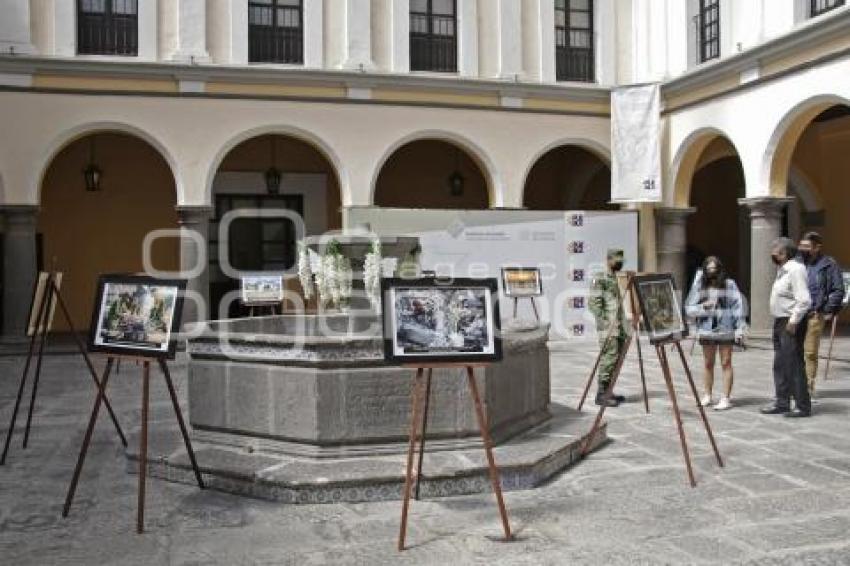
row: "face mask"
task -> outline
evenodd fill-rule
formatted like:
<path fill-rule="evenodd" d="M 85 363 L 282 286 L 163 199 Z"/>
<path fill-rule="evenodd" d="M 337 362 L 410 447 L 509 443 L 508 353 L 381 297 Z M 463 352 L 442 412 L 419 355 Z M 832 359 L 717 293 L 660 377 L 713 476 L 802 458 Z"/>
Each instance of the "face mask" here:
<path fill-rule="evenodd" d="M 772 255 L 771 258 L 774 263 L 774 264 L 779 265 L 783 264 L 782 263 L 778 257 L 774 255 Z"/>
<path fill-rule="evenodd" d="M 811 262 L 812 258 L 812 253 L 809 251 L 800 251 L 800 255 L 804 262 L 809 263 Z"/>
<path fill-rule="evenodd" d="M 613 271 L 618 271 L 622 270 L 623 266 L 624 263 L 622 261 L 618 261 L 614 263 L 612 267 Z"/>

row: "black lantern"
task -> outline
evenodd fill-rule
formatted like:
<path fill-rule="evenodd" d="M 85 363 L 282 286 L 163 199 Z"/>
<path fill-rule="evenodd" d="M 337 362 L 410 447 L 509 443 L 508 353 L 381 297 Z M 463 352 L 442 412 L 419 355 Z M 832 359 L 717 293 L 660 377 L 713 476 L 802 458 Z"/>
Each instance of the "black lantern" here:
<path fill-rule="evenodd" d="M 275 136 L 272 134 L 270 142 L 271 166 L 266 170 L 264 175 L 267 192 L 271 195 L 277 195 L 279 192 L 282 174 L 280 170 L 275 166 L 276 162 L 276 149 Z"/>
<path fill-rule="evenodd" d="M 271 195 L 278 195 L 282 176 L 281 171 L 275 167 L 271 167 L 265 171 L 264 175 L 267 192 Z"/>
<path fill-rule="evenodd" d="M 101 170 L 95 163 L 95 136 L 91 136 L 90 147 L 90 156 L 89 165 L 84 170 L 85 187 L 88 192 L 96 192 L 100 191 L 100 182 L 102 174 Z"/>
<path fill-rule="evenodd" d="M 465 180 L 463 176 L 459 171 L 455 171 L 449 176 L 448 180 L 448 184 L 450 191 L 451 196 L 462 196 L 464 190 Z"/>
<path fill-rule="evenodd" d="M 465 179 L 460 172 L 460 151 L 456 146 L 455 151 L 456 162 L 454 172 L 449 175 L 447 182 L 449 189 L 450 195 L 457 197 L 462 196 L 464 191 Z"/>

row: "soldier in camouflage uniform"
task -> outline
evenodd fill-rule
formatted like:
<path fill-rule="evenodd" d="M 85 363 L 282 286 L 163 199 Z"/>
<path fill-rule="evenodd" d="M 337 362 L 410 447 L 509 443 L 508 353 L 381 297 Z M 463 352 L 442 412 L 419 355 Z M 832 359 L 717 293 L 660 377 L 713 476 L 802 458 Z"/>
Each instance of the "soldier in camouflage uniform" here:
<path fill-rule="evenodd" d="M 607 394 L 614 370 L 627 338 L 625 318 L 622 306 L 622 298 L 616 275 L 623 267 L 625 253 L 620 249 L 609 249 L 607 255 L 607 270 L 594 275 L 592 280 L 589 309 L 596 319 L 596 325 L 601 352 L 598 370 L 598 389 L 595 404 L 616 407 L 626 399 L 621 395 Z M 611 330 L 610 337 L 606 345 L 606 338 Z"/>

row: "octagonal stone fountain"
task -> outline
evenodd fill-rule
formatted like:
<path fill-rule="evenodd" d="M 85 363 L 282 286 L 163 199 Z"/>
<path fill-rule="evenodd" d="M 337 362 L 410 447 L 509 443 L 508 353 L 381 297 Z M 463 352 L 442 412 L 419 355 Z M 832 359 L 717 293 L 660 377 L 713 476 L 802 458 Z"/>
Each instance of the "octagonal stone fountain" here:
<path fill-rule="evenodd" d="M 187 342 L 189 419 L 198 460 L 210 486 L 232 492 L 285 502 L 323 502 L 391 499 L 400 497 L 410 422 L 410 398 L 413 370 L 385 363 L 380 318 L 369 307 L 365 297 L 348 312 L 324 312 L 212 321 L 205 323 L 199 335 Z M 503 332 L 503 360 L 476 371 L 506 489 L 531 488 L 577 459 L 579 447 L 590 427 L 589 416 L 550 404 L 548 326 L 521 332 Z M 488 490 L 486 466 L 473 406 L 462 369 L 434 369 L 422 494 L 447 495 Z M 152 473 L 171 480 L 191 482 L 188 459 L 176 435 L 161 443 Z M 344 254 L 354 260 L 356 278 L 372 237 L 337 237 Z M 380 238 L 384 256 L 399 260 L 419 246 L 416 238 L 384 238 Z M 307 245 L 320 252 L 323 241 L 312 240 Z M 597 438 L 597 445 L 605 441 L 605 429 Z"/>

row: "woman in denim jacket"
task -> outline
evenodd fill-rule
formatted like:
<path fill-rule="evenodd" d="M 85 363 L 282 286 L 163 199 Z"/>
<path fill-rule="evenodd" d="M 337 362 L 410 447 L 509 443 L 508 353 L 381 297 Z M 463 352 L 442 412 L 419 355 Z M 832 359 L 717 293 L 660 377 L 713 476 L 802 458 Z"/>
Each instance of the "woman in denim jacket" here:
<path fill-rule="evenodd" d="M 703 351 L 704 359 L 704 395 L 701 400 L 703 407 L 712 404 L 715 358 L 719 352 L 724 378 L 724 389 L 719 401 L 714 407 L 717 411 L 731 408 L 730 396 L 733 383 L 732 352 L 734 343 L 742 341 L 746 325 L 746 301 L 735 282 L 728 277 L 720 260 L 714 256 L 710 256 L 704 260 L 701 270 L 697 273 L 686 302 L 686 313 L 694 322 L 697 336 Z"/>

